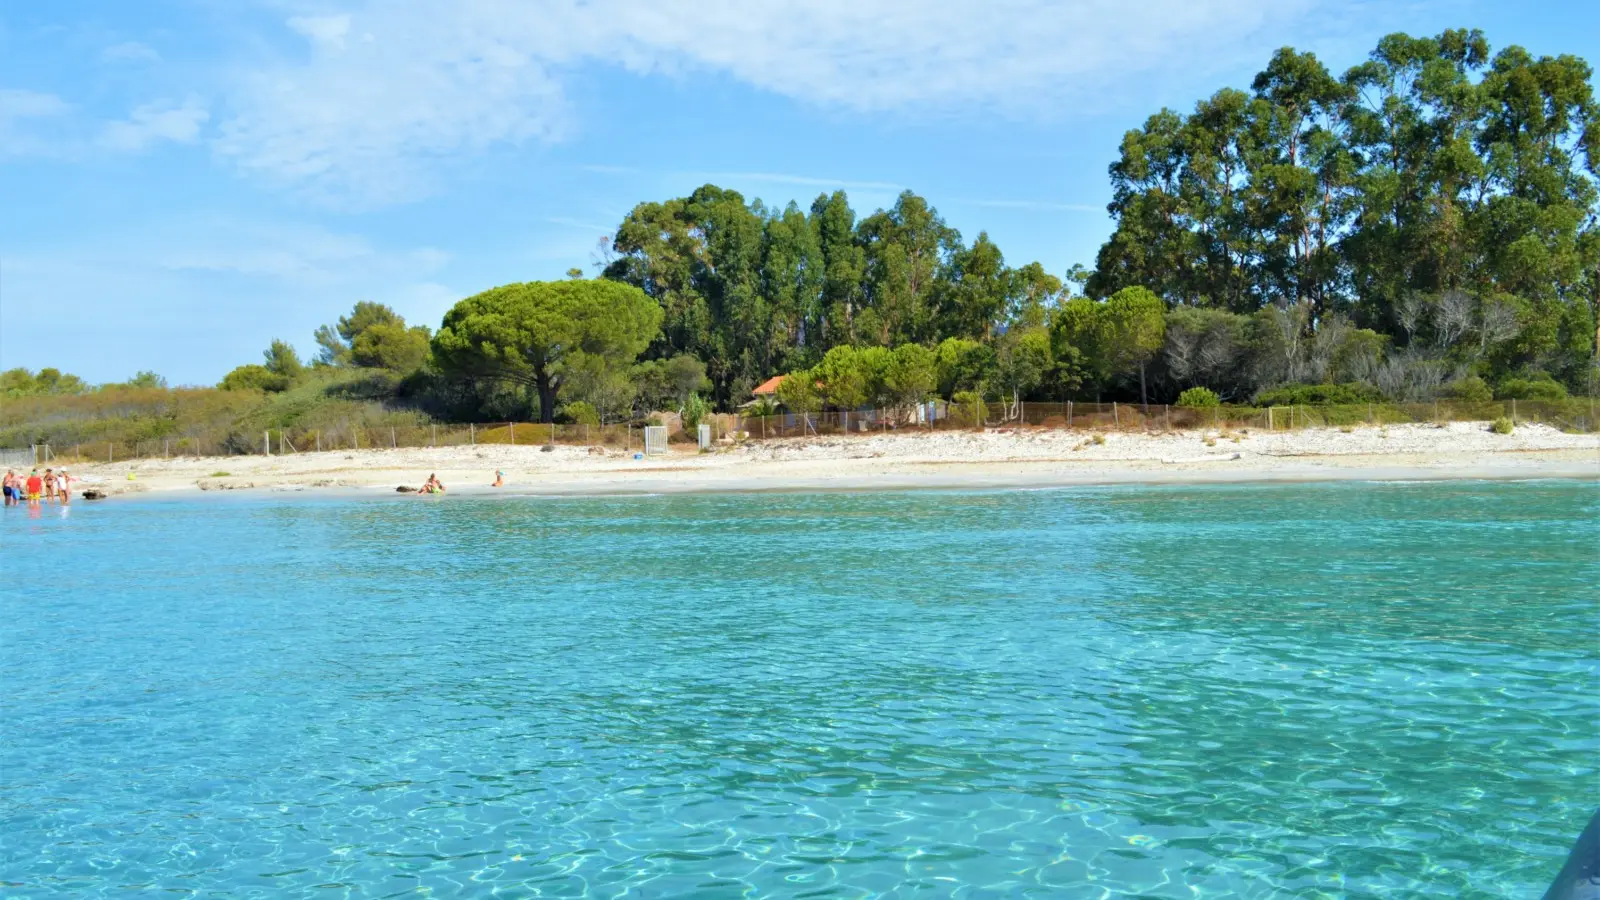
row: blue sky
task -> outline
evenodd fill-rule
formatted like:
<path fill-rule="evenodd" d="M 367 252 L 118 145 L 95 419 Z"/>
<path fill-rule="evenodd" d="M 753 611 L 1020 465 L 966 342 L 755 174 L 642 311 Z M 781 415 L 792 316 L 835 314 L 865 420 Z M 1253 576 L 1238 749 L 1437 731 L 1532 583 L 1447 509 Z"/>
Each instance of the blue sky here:
<path fill-rule="evenodd" d="M 1337 73 L 1360 60 L 1383 33 L 1480 26 L 1495 49 L 1517 42 L 1537 54 L 1573 53 L 1600 63 L 1600 4 L 1589 2 L 1327 2 L 1323 0 L 769 0 L 452 0 L 108 0 L 0 4 L 0 367 L 53 365 L 98 383 L 153 368 L 177 384 L 210 384 L 281 336 L 311 355 L 311 331 L 363 299 L 389 303 L 413 321 L 434 325 L 454 300 L 501 282 L 560 277 L 571 266 L 591 267 L 596 242 L 637 202 L 680 196 L 708 180 L 777 205 L 843 187 L 860 215 L 886 204 L 905 186 L 924 194 L 968 239 L 986 229 L 1015 265 L 1038 259 L 1056 273 L 1092 257 L 1109 230 L 1107 168 L 1122 132 L 1165 104 L 1183 110 L 1223 85 L 1244 87 L 1278 45 L 1314 51 Z"/>

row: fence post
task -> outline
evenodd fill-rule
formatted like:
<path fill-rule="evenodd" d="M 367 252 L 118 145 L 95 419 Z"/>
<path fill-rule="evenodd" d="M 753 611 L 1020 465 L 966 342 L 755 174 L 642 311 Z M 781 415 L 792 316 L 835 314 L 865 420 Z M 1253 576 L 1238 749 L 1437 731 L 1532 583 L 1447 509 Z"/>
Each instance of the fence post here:
<path fill-rule="evenodd" d="M 1171 431 L 1170 405 L 1164 405 L 1165 415 L 1165 426 L 1167 431 Z"/>
<path fill-rule="evenodd" d="M 475 423 L 469 423 L 469 445 L 475 446 Z"/>
<path fill-rule="evenodd" d="M 430 437 L 430 447 L 437 446 L 437 439 L 436 424 L 431 424 L 430 427 L 431 432 Z"/>
<path fill-rule="evenodd" d="M 320 452 L 320 427 L 315 435 L 316 447 L 317 452 Z"/>
<path fill-rule="evenodd" d="M 1268 413 L 1268 423 L 1269 431 L 1275 430 L 1273 408 L 1269 406 L 1267 411 Z"/>
<path fill-rule="evenodd" d="M 397 445 L 396 434 L 394 426 L 391 426 L 391 449 L 397 449 Z"/>
<path fill-rule="evenodd" d="M 1117 402 L 1113 401 L 1114 425 L 1116 427 L 1120 427 L 1120 419 Z"/>
<path fill-rule="evenodd" d="M 552 419 L 550 426 L 550 444 L 554 446 L 556 439 L 555 428 L 555 424 Z"/>
<path fill-rule="evenodd" d="M 264 455 L 271 455 L 270 446 L 270 431 L 263 431 L 264 447 Z"/>
<path fill-rule="evenodd" d="M 508 422 L 508 428 L 510 436 L 510 445 L 515 446 L 514 422 Z"/>
<path fill-rule="evenodd" d="M 1073 425 L 1073 401 L 1069 400 L 1067 403 L 1067 425 L 1068 429 L 1071 429 Z"/>
<path fill-rule="evenodd" d="M 1511 417 L 1513 425 L 1516 425 L 1517 416 L 1516 399 L 1512 397 L 1511 404 Z"/>
<path fill-rule="evenodd" d="M 1026 425 L 1025 405 L 1025 401 L 1019 401 L 1019 425 Z"/>

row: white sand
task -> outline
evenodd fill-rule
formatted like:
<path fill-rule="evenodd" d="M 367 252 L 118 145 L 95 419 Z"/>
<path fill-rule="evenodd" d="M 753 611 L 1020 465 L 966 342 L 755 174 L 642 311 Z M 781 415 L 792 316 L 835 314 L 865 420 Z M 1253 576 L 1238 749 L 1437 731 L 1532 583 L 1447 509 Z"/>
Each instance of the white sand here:
<path fill-rule="evenodd" d="M 397 485 L 419 486 L 429 473 L 437 473 L 453 494 L 591 494 L 775 490 L 1028 487 L 1081 484 L 1486 478 L 1600 478 L 1600 435 L 1567 434 L 1543 425 L 1522 425 L 1511 436 L 1492 434 L 1484 422 L 1220 435 L 1216 432 L 1106 433 L 1098 445 L 1090 432 L 1059 430 L 915 433 L 777 440 L 720 448 L 704 455 L 687 448 L 640 460 L 620 451 L 561 446 L 548 453 L 532 446 L 497 445 L 140 461 L 70 466 L 80 488 L 97 487 L 112 493 L 241 490 L 338 492 L 393 496 Z M 505 471 L 506 488 L 489 488 L 496 468 Z"/>

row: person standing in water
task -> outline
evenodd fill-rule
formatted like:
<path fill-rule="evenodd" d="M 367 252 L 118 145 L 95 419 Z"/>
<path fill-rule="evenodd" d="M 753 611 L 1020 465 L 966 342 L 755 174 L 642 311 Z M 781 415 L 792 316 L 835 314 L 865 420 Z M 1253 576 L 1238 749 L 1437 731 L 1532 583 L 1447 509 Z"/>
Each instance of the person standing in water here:
<path fill-rule="evenodd" d="M 58 496 L 62 504 L 69 504 L 71 500 L 70 485 L 73 479 L 64 468 L 58 474 Z"/>
<path fill-rule="evenodd" d="M 4 506 L 9 507 L 18 503 L 17 490 L 17 477 L 14 471 L 8 469 L 3 478 L 3 484 L 0 484 L 0 489 L 3 489 Z"/>
<path fill-rule="evenodd" d="M 44 499 L 48 502 L 55 502 L 57 493 L 57 479 L 52 468 L 48 466 L 43 477 L 44 495 Z"/>
<path fill-rule="evenodd" d="M 30 506 L 37 507 L 40 501 L 43 488 L 43 482 L 36 469 L 30 473 L 25 483 L 25 487 L 28 501 Z"/>

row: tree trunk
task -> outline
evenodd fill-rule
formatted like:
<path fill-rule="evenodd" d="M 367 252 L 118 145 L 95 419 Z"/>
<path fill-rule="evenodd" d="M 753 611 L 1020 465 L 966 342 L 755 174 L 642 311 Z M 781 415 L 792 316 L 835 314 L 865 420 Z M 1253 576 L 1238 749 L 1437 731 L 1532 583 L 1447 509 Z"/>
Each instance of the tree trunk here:
<path fill-rule="evenodd" d="M 543 424 L 552 424 L 557 389 L 550 375 L 543 370 L 536 374 L 536 389 L 538 394 L 540 407 L 539 412 L 539 422 Z"/>
<path fill-rule="evenodd" d="M 1142 360 L 1139 365 L 1141 396 L 1141 404 L 1144 415 L 1148 416 L 1148 409 L 1146 385 L 1146 364 Z"/>

